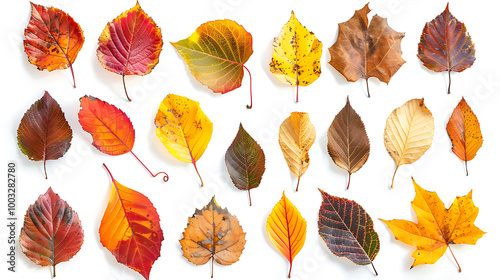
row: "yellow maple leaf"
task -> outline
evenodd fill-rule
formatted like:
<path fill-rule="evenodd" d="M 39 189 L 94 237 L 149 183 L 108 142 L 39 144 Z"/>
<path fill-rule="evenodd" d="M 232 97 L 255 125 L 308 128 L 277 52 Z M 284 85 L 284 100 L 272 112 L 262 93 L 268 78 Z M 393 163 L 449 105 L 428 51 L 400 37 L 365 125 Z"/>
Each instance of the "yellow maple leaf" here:
<path fill-rule="evenodd" d="M 411 268 L 421 264 L 434 264 L 445 252 L 448 247 L 457 263 L 460 272 L 462 270 L 451 249 L 450 244 L 466 244 L 475 245 L 478 239 L 483 236 L 484 232 L 474 225 L 479 209 L 474 204 L 472 200 L 472 189 L 466 196 L 458 197 L 458 195 L 452 204 L 447 210 L 435 192 L 430 192 L 422 188 L 413 180 L 416 193 L 412 206 L 418 218 L 418 223 L 405 220 L 397 219 L 388 221 L 381 219 L 389 228 L 393 233 L 396 239 L 402 242 L 417 248 L 412 255 L 415 259 Z"/>

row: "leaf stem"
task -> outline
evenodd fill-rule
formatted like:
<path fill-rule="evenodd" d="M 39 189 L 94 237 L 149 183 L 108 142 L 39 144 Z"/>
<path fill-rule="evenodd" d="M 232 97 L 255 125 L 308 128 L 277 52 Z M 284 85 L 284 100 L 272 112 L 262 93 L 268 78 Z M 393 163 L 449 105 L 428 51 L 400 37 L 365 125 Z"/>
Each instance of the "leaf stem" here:
<path fill-rule="evenodd" d="M 191 149 L 188 142 L 186 140 L 186 145 L 189 152 L 189 154 L 191 158 L 191 160 L 198 175 L 200 179 L 201 183 L 201 187 L 205 186 L 204 185 L 203 181 L 199 172 L 196 165 L 196 162 L 192 154 Z"/>
<path fill-rule="evenodd" d="M 46 166 L 46 160 L 44 157 L 44 167 L 45 179 L 48 179 L 47 175 Z"/>
<path fill-rule="evenodd" d="M 348 190 L 350 185 L 351 177 L 351 173 L 349 172 L 348 180 L 347 189 Z"/>
<path fill-rule="evenodd" d="M 468 176 L 468 169 L 467 164 L 467 160 L 465 160 L 465 164 L 466 176 Z"/>
<path fill-rule="evenodd" d="M 288 276 L 288 278 L 291 278 L 292 262 L 290 262 L 290 266 Z"/>
<path fill-rule="evenodd" d="M 452 69 L 448 68 L 448 75 L 449 79 L 448 94 L 452 93 L 451 92 L 451 70 Z"/>
<path fill-rule="evenodd" d="M 375 268 L 373 262 L 371 262 L 371 264 L 376 276 L 378 276 L 378 273 Z"/>
<path fill-rule="evenodd" d="M 53 278 L 57 277 L 56 276 L 55 264 L 53 264 Z"/>
<path fill-rule="evenodd" d="M 250 187 L 248 190 L 249 203 L 251 207 L 252 205 L 250 193 Z"/>
<path fill-rule="evenodd" d="M 69 67 L 71 71 L 73 81 L 74 85 L 74 88 L 76 88 L 76 84 L 75 80 L 74 73 L 71 61 L 69 64 Z M 69 60 L 68 61 L 69 63 Z"/>
<path fill-rule="evenodd" d="M 394 174 L 392 178 L 391 186 L 391 190 L 393 187 L 394 181 L 396 173 L 399 167 L 400 166 L 397 166 L 394 172 Z"/>
<path fill-rule="evenodd" d="M 299 175 L 296 188 L 296 191 L 298 191 L 300 180 L 301 177 Z"/>
<path fill-rule="evenodd" d="M 369 89 L 368 78 L 365 79 L 366 83 L 367 95 L 369 99 L 370 97 L 370 93 Z"/>
<path fill-rule="evenodd" d="M 166 182 L 169 180 L 169 177 L 167 173 L 162 171 L 155 174 L 152 173 L 148 168 L 135 154 L 132 150 L 129 150 L 130 152 L 141 164 L 150 174 L 152 177 L 156 177 L 160 174 L 164 174 L 163 181 Z"/>
<path fill-rule="evenodd" d="M 250 105 L 246 105 L 247 110 L 248 109 L 251 109 L 253 105 L 252 88 L 252 78 L 251 74 L 249 70 L 246 66 L 242 65 L 244 69 L 248 72 L 250 81 Z"/>
<path fill-rule="evenodd" d="M 298 70 L 296 70 L 296 103 L 300 102 L 299 101 L 299 97 L 298 99 L 299 93 L 299 85 L 298 74 Z"/>
<path fill-rule="evenodd" d="M 211 278 L 213 278 L 214 263 L 214 258 L 212 255 L 211 262 Z"/>
<path fill-rule="evenodd" d="M 447 246 L 451 253 L 458 267 L 460 273 L 461 272 L 462 272 L 461 268 L 456 258 L 455 257 L 455 256 L 452 250 L 451 249 L 450 245 L 448 243 Z"/>
<path fill-rule="evenodd" d="M 125 82 L 125 71 L 122 75 L 122 79 L 123 85 L 127 99 L 129 100 L 127 101 L 133 101 L 129 98 Z"/>

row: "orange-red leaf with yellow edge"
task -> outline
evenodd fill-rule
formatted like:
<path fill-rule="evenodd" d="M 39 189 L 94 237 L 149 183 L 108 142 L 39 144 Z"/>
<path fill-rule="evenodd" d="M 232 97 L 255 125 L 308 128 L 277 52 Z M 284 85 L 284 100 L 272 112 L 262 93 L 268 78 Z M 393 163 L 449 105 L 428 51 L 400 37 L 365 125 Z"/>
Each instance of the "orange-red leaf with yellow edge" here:
<path fill-rule="evenodd" d="M 160 219 L 155 207 L 149 199 L 141 193 L 131 189 L 117 182 L 111 174 L 105 164 L 104 166 L 109 173 L 112 181 L 112 188 L 109 201 L 100 224 L 99 230 L 100 240 L 103 246 L 107 248 L 115 257 L 117 261 L 140 273 L 145 279 L 149 279 L 150 272 L 153 264 L 160 256 L 161 243 L 164 239 L 162 230 L 160 226 Z"/>
<path fill-rule="evenodd" d="M 479 210 L 474 204 L 472 200 L 472 190 L 465 196 L 459 197 L 457 196 L 450 208 L 446 209 L 444 205 L 435 192 L 430 192 L 422 188 L 413 180 L 416 193 L 415 197 L 411 204 L 415 212 L 418 219 L 418 223 L 397 219 L 388 221 L 381 219 L 389 228 L 393 233 L 396 239 L 409 245 L 417 247 L 412 256 L 415 260 L 411 268 L 423 264 L 434 264 L 446 251 L 448 247 L 451 250 L 450 244 L 466 244 L 475 245 L 478 239 L 483 236 L 484 232 L 474 225 Z M 452 256 L 454 257 L 460 272 L 461 270 L 452 251 Z"/>
<path fill-rule="evenodd" d="M 447 125 L 447 131 L 453 145 L 452 150 L 458 158 L 465 162 L 466 173 L 468 176 L 467 161 L 471 160 L 475 157 L 477 152 L 482 145 L 483 141 L 479 123 L 476 116 L 463 97 L 454 110 Z"/>
<path fill-rule="evenodd" d="M 306 236 L 307 223 L 298 210 L 288 199 L 283 191 L 282 199 L 276 204 L 267 220 L 266 227 L 267 235 L 272 244 L 282 255 L 286 257 L 290 264 L 288 276 L 290 278 L 293 260 L 303 247 Z"/>
<path fill-rule="evenodd" d="M 107 24 L 100 36 L 98 43 L 97 56 L 103 67 L 107 70 L 121 75 L 124 88 L 127 98 L 130 101 L 125 84 L 125 75 L 145 75 L 151 72 L 159 61 L 159 57 L 163 44 L 161 31 L 154 21 L 143 10 L 137 1 L 134 7 L 124 12 Z"/>
<path fill-rule="evenodd" d="M 40 71 L 46 69 L 49 71 L 70 68 L 72 74 L 74 87 L 76 86 L 72 64 L 73 64 L 84 42 L 83 32 L 79 24 L 75 22 L 73 18 L 63 11 L 53 7 L 49 8 L 31 3 L 31 18 L 25 31 L 24 48 L 28 58 L 29 62 L 37 66 Z"/>
<path fill-rule="evenodd" d="M 25 216 L 24 223 L 20 236 L 20 244 L 23 252 L 30 260 L 39 265 L 53 267 L 53 275 L 55 278 L 55 265 L 69 260 L 80 251 L 84 238 L 82 226 L 77 213 L 49 187 L 47 191 L 44 195 L 40 195 L 36 202 L 29 206 Z"/>

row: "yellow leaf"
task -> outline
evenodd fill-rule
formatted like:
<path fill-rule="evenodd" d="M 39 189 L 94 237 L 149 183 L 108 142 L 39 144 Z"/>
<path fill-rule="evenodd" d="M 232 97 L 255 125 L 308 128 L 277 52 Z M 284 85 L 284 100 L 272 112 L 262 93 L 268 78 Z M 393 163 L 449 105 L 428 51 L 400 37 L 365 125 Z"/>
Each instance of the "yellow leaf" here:
<path fill-rule="evenodd" d="M 472 198 L 472 190 L 465 196 L 456 198 L 450 208 L 446 209 L 444 205 L 435 192 L 430 192 L 423 189 L 413 180 L 416 193 L 412 206 L 418 218 L 418 223 L 405 220 L 382 220 L 389 228 L 393 233 L 396 239 L 409 245 L 416 247 L 416 251 L 412 255 L 415 259 L 412 267 L 422 264 L 434 264 L 445 252 L 448 247 L 451 253 L 450 244 L 466 244 L 475 245 L 478 239 L 483 236 L 484 232 L 474 225 L 479 209 L 475 207 Z"/>
<path fill-rule="evenodd" d="M 309 165 L 309 161 L 310 161 L 308 152 L 315 140 L 316 136 L 315 128 L 311 122 L 308 113 L 294 112 L 281 124 L 279 131 L 279 143 L 285 159 L 291 172 L 298 178 L 297 187 L 297 191 L 299 185 L 301 176 L 305 173 Z"/>
<path fill-rule="evenodd" d="M 320 59 L 322 52 L 322 44 L 313 33 L 306 29 L 297 19 L 292 11 L 291 17 L 287 23 L 283 28 L 279 36 L 274 39 L 273 46 L 273 56 L 270 65 L 271 72 L 282 82 L 288 84 L 297 86 L 297 103 L 298 101 L 298 86 L 306 86 L 314 82 L 321 75 L 321 68 Z"/>
<path fill-rule="evenodd" d="M 188 98 L 170 93 L 161 103 L 154 121 L 156 128 L 156 134 L 160 140 L 172 155 L 180 161 L 191 162 L 194 166 L 203 186 L 203 182 L 196 166 L 196 162 L 203 154 L 211 138 L 213 127 L 212 123 L 200 108 L 199 103 Z"/>
<path fill-rule="evenodd" d="M 277 203 L 268 217 L 266 227 L 267 235 L 273 246 L 284 256 L 285 256 L 290 263 L 290 267 L 288 276 L 290 279 L 290 275 L 292 267 L 292 263 L 294 258 L 302 248 L 304 244 L 306 236 L 306 231 L 307 223 L 298 210 L 288 199 L 283 191 L 282 199 Z"/>
<path fill-rule="evenodd" d="M 413 99 L 408 101 L 400 107 L 395 109 L 390 115 L 387 120 L 384 135 L 384 141 L 386 149 L 397 165 L 392 179 L 391 188 L 393 188 L 394 178 L 398 169 L 401 165 L 413 163 L 421 157 L 431 146 L 434 134 L 434 120 L 432 115 L 425 105 L 423 99 Z"/>

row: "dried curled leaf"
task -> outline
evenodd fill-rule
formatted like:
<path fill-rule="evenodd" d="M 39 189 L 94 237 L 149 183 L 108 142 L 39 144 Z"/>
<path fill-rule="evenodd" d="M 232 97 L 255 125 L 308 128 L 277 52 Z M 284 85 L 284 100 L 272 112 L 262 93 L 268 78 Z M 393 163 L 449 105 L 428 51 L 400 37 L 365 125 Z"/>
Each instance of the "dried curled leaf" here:
<path fill-rule="evenodd" d="M 468 176 L 467 161 L 471 160 L 475 157 L 477 152 L 482 145 L 483 141 L 479 123 L 477 118 L 472 110 L 463 97 L 454 110 L 447 125 L 447 131 L 452 143 L 452 150 L 458 158 L 465 162 L 466 174 Z"/>
<path fill-rule="evenodd" d="M 201 186 L 203 186 L 203 182 L 196 166 L 196 162 L 203 154 L 211 138 L 213 127 L 212 123 L 200 108 L 199 103 L 188 98 L 173 94 L 168 94 L 160 105 L 154 120 L 156 128 L 156 135 L 171 154 L 180 161 L 192 163 L 201 181 Z"/>
<path fill-rule="evenodd" d="M 451 250 L 450 244 L 466 244 L 475 245 L 478 239 L 483 236 L 484 232 L 474 225 L 479 210 L 474 204 L 472 200 L 472 190 L 465 196 L 459 197 L 457 196 L 450 208 L 446 209 L 444 205 L 435 192 L 430 192 L 421 188 L 412 178 L 416 193 L 415 197 L 411 204 L 418 218 L 418 223 L 398 219 L 389 221 L 381 219 L 389 228 L 393 233 L 396 239 L 406 244 L 417 247 L 412 256 L 415 260 L 411 268 L 421 264 L 434 264 L 446 251 L 448 247 Z M 461 272 L 460 264 L 455 260 Z"/>
<path fill-rule="evenodd" d="M 150 272 L 153 264 L 160 256 L 161 243 L 164 239 L 162 230 L 160 224 L 160 219 L 155 207 L 149 199 L 141 193 L 126 187 L 115 180 L 106 166 L 104 166 L 110 175 L 112 182 L 112 189 L 107 207 L 103 215 L 99 229 L 100 243 L 114 255 L 117 261 L 140 273 L 145 279 L 149 279 Z"/>
<path fill-rule="evenodd" d="M 313 33 L 306 29 L 297 19 L 293 11 L 292 12 L 290 19 L 283 27 L 279 36 L 274 38 L 273 47 L 273 53 L 272 60 L 270 64 L 270 70 L 281 82 L 292 85 L 296 85 L 297 91 L 296 102 L 298 102 L 298 87 L 312 84 L 321 74 L 321 68 L 320 59 L 322 52 L 322 44 Z"/>
<path fill-rule="evenodd" d="M 69 260 L 79 252 L 83 243 L 84 235 L 81 222 L 77 213 L 49 187 L 47 191 L 44 195 L 40 195 L 38 199 L 34 204 L 30 205 L 26 213 L 23 226 L 20 236 L 20 244 L 23 252 L 30 260 L 39 265 L 53 267 L 53 277 L 56 277 L 55 266 L 58 264 Z"/>
<path fill-rule="evenodd" d="M 305 173 L 309 165 L 309 151 L 316 138 L 316 131 L 309 117 L 308 113 L 296 112 L 292 112 L 290 116 L 286 119 L 283 122 L 280 126 L 279 133 L 279 143 L 284 157 L 291 172 L 298 178 L 296 190 L 297 192 L 299 185 L 301 176 Z"/>
<path fill-rule="evenodd" d="M 45 7 L 31 2 L 31 17 L 28 25 L 24 32 L 25 37 L 24 42 L 24 48 L 30 62 L 40 70 L 46 69 L 50 71 L 70 68 L 73 79 L 74 87 L 76 87 L 75 79 L 72 65 L 76 58 L 84 42 L 83 32 L 79 24 L 75 22 L 73 18 L 63 11 L 53 7 Z"/>
<path fill-rule="evenodd" d="M 63 156 L 70 147 L 72 138 L 72 131 L 59 104 L 51 96 L 46 90 L 43 97 L 35 102 L 26 112 L 21 120 L 20 124 L 17 131 L 18 137 L 18 145 L 23 154 L 27 155 L 30 160 L 39 161 L 43 160 L 45 176 L 47 179 L 46 164 L 46 160 L 54 160 Z"/>
<path fill-rule="evenodd" d="M 250 189 L 257 188 L 260 184 L 265 168 L 265 156 L 263 151 L 259 144 L 249 135 L 240 123 L 238 132 L 235 138 L 225 154 L 225 161 L 228 172 L 235 187 L 241 190 L 247 190 L 248 192 L 250 207 L 251 205 Z"/>
<path fill-rule="evenodd" d="M 297 208 L 290 202 L 283 191 L 282 199 L 277 203 L 268 217 L 266 225 L 266 230 L 268 238 L 276 249 L 289 261 L 290 265 L 288 276 L 290 278 L 293 260 L 303 247 L 306 236 L 307 224 L 305 219 L 301 215 Z"/>
<path fill-rule="evenodd" d="M 402 58 L 401 43 L 405 33 L 398 32 L 392 29 L 388 24 L 386 19 L 375 14 L 369 24 L 367 14 L 371 11 L 367 3 L 362 9 L 356 10 L 352 18 L 345 22 L 339 24 L 339 32 L 337 40 L 329 49 L 331 57 L 330 64 L 345 77 L 347 81 L 354 82 L 361 78 L 366 79 L 367 93 L 369 98 L 368 78 L 375 77 L 381 81 L 388 84 L 391 78 L 405 62 Z"/>
<path fill-rule="evenodd" d="M 246 108 L 252 108 L 252 102 L 251 77 L 249 70 L 244 65 L 253 53 L 252 44 L 252 36 L 240 25 L 234 21 L 226 19 L 207 22 L 199 26 L 193 34 L 187 38 L 171 44 L 173 45 L 186 62 L 193 76 L 200 82 L 208 87 L 215 93 L 219 93 L 224 94 L 235 89 L 240 87 L 244 73 L 243 68 L 248 71 L 250 78 L 250 104 Z"/>
<path fill-rule="evenodd" d="M 206 264 L 210 260 L 212 260 L 212 279 L 213 277 L 213 265 L 214 259 L 218 264 L 225 265 L 230 265 L 238 261 L 246 242 L 245 237 L 246 233 L 243 230 L 236 216 L 231 215 L 226 208 L 222 209 L 217 204 L 214 196 L 207 205 L 200 210 L 196 209 L 193 217 L 188 218 L 188 224 L 183 234 L 183 238 L 179 241 L 182 247 L 184 257 L 193 264 L 200 265 Z"/>
<path fill-rule="evenodd" d="M 159 61 L 159 57 L 163 44 L 161 31 L 154 21 L 143 11 L 138 1 L 134 7 L 124 12 L 107 24 L 100 36 L 98 43 L 97 56 L 102 66 L 107 70 L 121 75 L 124 88 L 127 98 L 130 101 L 125 84 L 125 75 L 145 75 L 151 72 Z"/>
<path fill-rule="evenodd" d="M 450 94 L 451 82 L 451 71 L 460 72 L 472 66 L 475 60 L 475 48 L 464 24 L 456 19 L 449 11 L 449 4 L 448 4 L 443 12 L 430 22 L 426 23 L 422 33 L 418 47 L 418 57 L 422 62 L 424 66 L 433 71 L 438 72 L 448 71 L 449 82 L 448 89 L 448 94 Z"/>
<path fill-rule="evenodd" d="M 361 206 L 354 201 L 330 195 L 324 191 L 320 190 L 323 200 L 319 211 L 318 230 L 319 234 L 325 242 L 328 247 L 336 256 L 345 257 L 358 265 L 366 265 L 371 264 L 374 270 L 376 275 L 378 275 L 373 264 L 374 259 L 378 253 L 380 248 L 380 243 L 378 235 L 373 228 L 373 222 L 371 218 Z"/>
<path fill-rule="evenodd" d="M 408 101 L 400 107 L 395 109 L 390 115 L 387 120 L 384 132 L 384 142 L 386 149 L 397 165 L 392 179 L 391 188 L 393 187 L 395 175 L 398 169 L 401 165 L 413 163 L 421 157 L 431 146 L 434 134 L 434 119 L 431 113 L 424 103 L 424 99 L 413 99 Z"/>
<path fill-rule="evenodd" d="M 327 133 L 328 141 L 327 147 L 329 155 L 338 166 L 348 171 L 349 177 L 347 189 L 349 189 L 351 174 L 359 170 L 365 163 L 369 157 L 370 149 L 370 143 L 363 123 L 360 117 L 351 106 L 348 97 L 346 104 L 342 110 L 336 115 Z"/>

